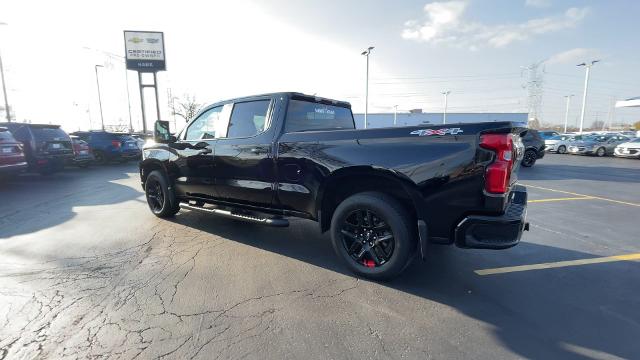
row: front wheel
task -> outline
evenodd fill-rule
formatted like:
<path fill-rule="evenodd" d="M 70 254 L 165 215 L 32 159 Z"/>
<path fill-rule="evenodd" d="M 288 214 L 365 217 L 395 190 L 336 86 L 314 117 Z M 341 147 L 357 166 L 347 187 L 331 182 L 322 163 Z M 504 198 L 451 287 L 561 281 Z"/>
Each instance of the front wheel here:
<path fill-rule="evenodd" d="M 171 217 L 179 211 L 179 207 L 175 198 L 172 198 L 173 195 L 169 192 L 167 181 L 161 172 L 156 170 L 151 172 L 148 176 L 145 183 L 145 193 L 148 205 L 153 214 L 161 218 Z"/>
<path fill-rule="evenodd" d="M 558 147 L 557 152 L 560 154 L 566 154 L 567 151 L 566 146 L 562 145 Z"/>
<path fill-rule="evenodd" d="M 340 259 L 347 265 L 350 270 L 359 275 L 370 279 L 379 280 L 389 279 L 401 273 L 409 263 L 416 249 L 415 240 L 415 231 L 411 224 L 411 216 L 397 200 L 387 195 L 376 192 L 365 192 L 351 196 L 342 202 L 336 209 L 333 215 L 331 225 L 331 238 L 334 249 Z"/>
<path fill-rule="evenodd" d="M 532 150 L 526 150 L 524 154 L 524 156 L 522 162 L 521 161 L 522 166 L 527 167 L 532 167 L 535 163 L 537 159 L 537 155 L 536 151 Z"/>
<path fill-rule="evenodd" d="M 595 154 L 597 155 L 595 156 L 602 157 L 606 155 L 606 151 L 605 148 L 601 147 L 597 149 Z"/>

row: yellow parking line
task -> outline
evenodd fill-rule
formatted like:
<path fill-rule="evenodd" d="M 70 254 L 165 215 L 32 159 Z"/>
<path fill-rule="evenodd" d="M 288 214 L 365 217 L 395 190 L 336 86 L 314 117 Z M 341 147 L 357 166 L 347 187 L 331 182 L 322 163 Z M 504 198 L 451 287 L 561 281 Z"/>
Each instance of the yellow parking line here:
<path fill-rule="evenodd" d="M 596 199 L 611 202 L 626 205 L 640 207 L 640 204 L 611 199 L 601 197 L 582 194 L 571 192 L 553 189 L 544 187 L 536 186 L 532 185 L 522 184 L 528 187 L 544 190 L 561 193 L 577 196 L 582 197 L 587 197 L 592 199 Z"/>
<path fill-rule="evenodd" d="M 553 198 L 545 199 L 529 200 L 526 202 L 530 203 L 549 202 L 559 201 L 578 200 L 584 200 L 593 199 L 593 197 L 567 197 L 563 198 Z"/>
<path fill-rule="evenodd" d="M 629 254 L 594 258 L 555 262 L 505 267 L 489 269 L 475 270 L 474 272 L 478 275 L 491 275 L 515 272 L 556 268 L 601 263 L 623 261 L 640 260 L 640 253 Z"/>

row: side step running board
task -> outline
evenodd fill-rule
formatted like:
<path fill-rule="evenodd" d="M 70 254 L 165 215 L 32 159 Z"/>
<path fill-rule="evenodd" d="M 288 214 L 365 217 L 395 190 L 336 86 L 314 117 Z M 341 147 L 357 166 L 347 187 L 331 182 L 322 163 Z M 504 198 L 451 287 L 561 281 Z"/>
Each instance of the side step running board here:
<path fill-rule="evenodd" d="M 233 218 L 252 222 L 275 227 L 289 227 L 289 222 L 287 219 L 277 218 L 260 217 L 248 214 L 238 213 L 232 211 L 220 209 L 210 208 L 206 208 L 198 206 L 191 205 L 187 203 L 181 202 L 179 207 L 182 209 L 186 209 L 205 213 L 218 215 L 230 218 Z"/>

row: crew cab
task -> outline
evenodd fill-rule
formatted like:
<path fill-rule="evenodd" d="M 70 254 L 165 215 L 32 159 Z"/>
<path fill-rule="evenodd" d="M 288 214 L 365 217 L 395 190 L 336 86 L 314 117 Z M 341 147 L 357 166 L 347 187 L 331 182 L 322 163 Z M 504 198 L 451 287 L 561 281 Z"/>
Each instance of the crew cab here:
<path fill-rule="evenodd" d="M 516 245 L 529 225 L 525 222 L 527 193 L 525 187 L 517 184 L 517 172 L 525 151 L 520 136 L 528 130 L 519 123 L 500 122 L 364 129 L 356 129 L 349 103 L 295 93 L 274 93 L 219 102 L 205 108 L 175 136 L 170 133 L 168 121 L 157 121 L 154 127 L 155 144 L 146 144 L 140 164 L 140 175 L 149 208 L 158 217 L 173 216 L 182 209 L 219 215 L 274 226 L 288 226 L 287 217 L 299 217 L 317 221 L 321 232 L 329 231 L 334 250 L 350 270 L 361 276 L 376 279 L 390 278 L 399 274 L 415 256 L 426 257 L 430 244 L 453 244 L 465 248 L 502 249 Z"/>

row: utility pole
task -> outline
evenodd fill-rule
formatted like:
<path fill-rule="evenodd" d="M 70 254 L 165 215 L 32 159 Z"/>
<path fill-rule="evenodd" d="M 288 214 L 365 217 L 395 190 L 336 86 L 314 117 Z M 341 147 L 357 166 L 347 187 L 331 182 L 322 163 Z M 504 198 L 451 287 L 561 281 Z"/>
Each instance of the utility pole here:
<path fill-rule="evenodd" d="M 544 60 L 534 63 L 526 67 L 521 66 L 521 77 L 526 72 L 528 76 L 527 82 L 522 87 L 527 89 L 528 101 L 528 111 L 529 121 L 535 120 L 539 122 L 541 121 L 542 115 L 541 106 L 543 94 L 543 85 L 544 81 L 543 77 L 544 71 L 544 65 L 543 67 L 542 74 L 539 73 L 539 67 L 543 64 L 545 60 Z"/>
<path fill-rule="evenodd" d="M 369 78 L 369 56 L 374 47 L 371 46 L 361 53 L 361 55 L 366 56 L 366 79 L 365 100 L 365 104 L 364 125 L 364 129 L 368 128 L 367 127 L 368 105 L 368 100 Z"/>
<path fill-rule="evenodd" d="M 398 105 L 394 105 L 394 120 L 393 124 L 395 128 L 397 125 L 397 111 Z"/>
<path fill-rule="evenodd" d="M 566 109 L 564 127 L 564 133 L 568 132 L 567 131 L 567 128 L 569 112 L 571 98 L 575 95 L 572 94 L 570 95 L 568 95 L 564 96 L 566 100 Z"/>
<path fill-rule="evenodd" d="M 99 104 L 100 113 L 101 121 L 101 128 L 103 131 L 105 130 L 103 112 L 101 99 L 100 86 L 98 72 L 98 67 L 105 67 L 102 65 L 94 65 L 96 80 L 97 85 L 97 89 Z"/>
<path fill-rule="evenodd" d="M 440 93 L 444 95 L 444 105 L 443 120 L 443 124 L 446 124 L 446 119 L 448 103 L 448 95 L 451 93 L 450 90 L 447 90 Z"/>
<path fill-rule="evenodd" d="M 577 66 L 583 66 L 586 68 L 585 81 L 583 95 L 581 114 L 580 120 L 579 133 L 582 133 L 584 124 L 585 111 L 586 107 L 587 94 L 589 81 L 591 67 L 596 63 L 601 60 L 592 60 L 589 64 L 585 63 L 578 64 Z"/>
<path fill-rule="evenodd" d="M 4 99 L 6 118 L 7 122 L 11 122 L 10 107 L 9 107 L 7 91 L 6 86 L 6 82 L 4 74 L 3 64 L 1 54 L 0 56 L 0 75 L 2 83 L 2 87 Z M 0 21 L 0 25 L 8 25 L 7 23 L 1 22 Z"/>

